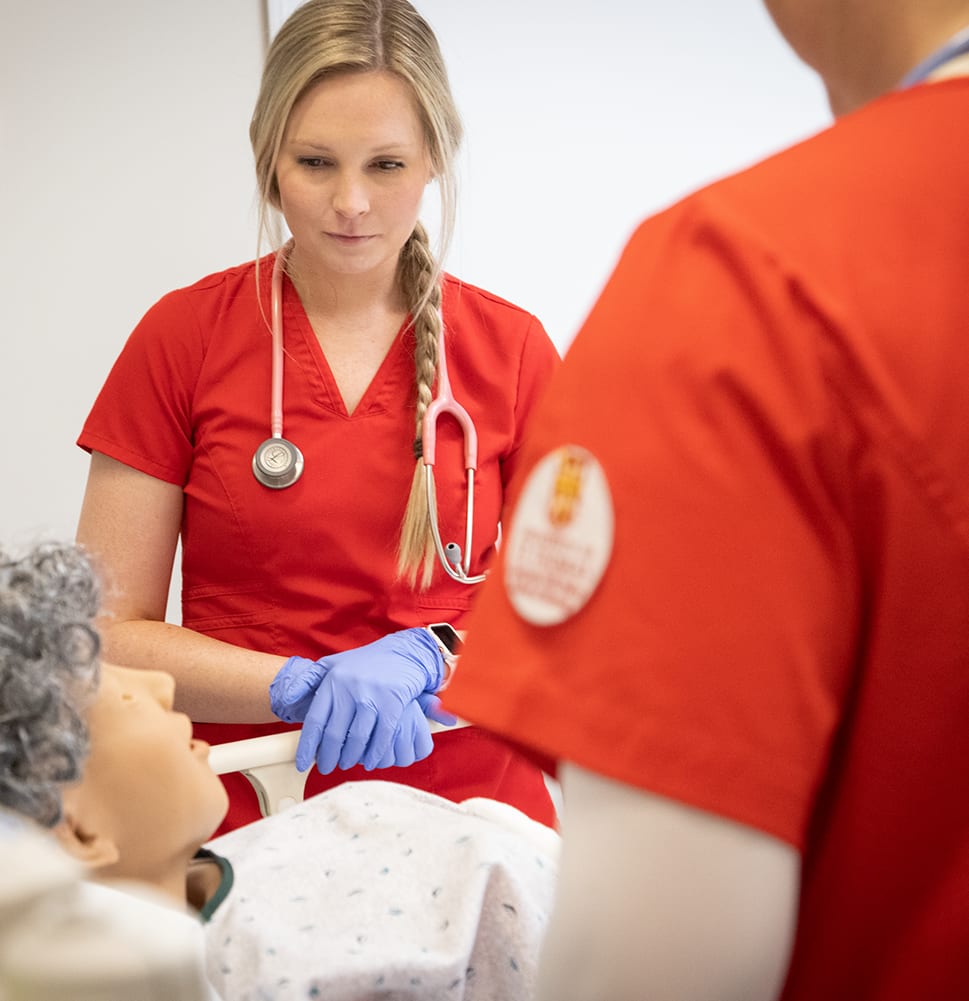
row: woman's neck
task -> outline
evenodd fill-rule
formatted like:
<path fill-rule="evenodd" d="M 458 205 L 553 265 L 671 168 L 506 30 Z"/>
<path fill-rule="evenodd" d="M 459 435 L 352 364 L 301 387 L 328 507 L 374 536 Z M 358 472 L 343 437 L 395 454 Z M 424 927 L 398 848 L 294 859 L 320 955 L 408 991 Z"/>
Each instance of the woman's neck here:
<path fill-rule="evenodd" d="M 397 280 L 396 267 L 363 274 L 339 274 L 315 268 L 300 257 L 298 249 L 294 249 L 287 264 L 287 271 L 307 314 L 338 323 L 368 316 L 406 313 L 406 304 Z"/>

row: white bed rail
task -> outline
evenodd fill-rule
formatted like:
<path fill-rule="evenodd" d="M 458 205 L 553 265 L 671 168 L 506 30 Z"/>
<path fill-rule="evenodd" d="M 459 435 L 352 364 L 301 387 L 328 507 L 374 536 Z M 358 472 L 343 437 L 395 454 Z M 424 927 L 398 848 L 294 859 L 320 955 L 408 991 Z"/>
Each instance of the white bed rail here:
<path fill-rule="evenodd" d="M 308 772 L 300 773 L 295 767 L 295 755 L 300 733 L 299 729 L 212 746 L 208 761 L 216 774 L 224 774 L 238 771 L 245 775 L 257 794 L 261 811 L 267 817 L 302 801 Z M 466 721 L 461 720 L 450 728 L 430 720 L 429 725 L 432 733 L 456 729 L 468 725 Z"/>

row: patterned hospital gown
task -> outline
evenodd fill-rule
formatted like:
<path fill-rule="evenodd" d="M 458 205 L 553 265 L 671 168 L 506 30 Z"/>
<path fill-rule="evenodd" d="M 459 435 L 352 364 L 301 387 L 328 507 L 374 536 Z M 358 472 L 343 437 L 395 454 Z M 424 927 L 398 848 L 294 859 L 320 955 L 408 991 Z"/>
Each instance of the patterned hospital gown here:
<path fill-rule="evenodd" d="M 232 885 L 206 922 L 208 976 L 225 1001 L 420 999 L 424 1001 L 523 1001 L 533 995 L 538 951 L 553 898 L 559 835 L 508 806 L 488 800 L 470 800 L 458 805 L 422 791 L 381 780 L 341 785 L 274 816 L 223 835 L 206 846 L 231 862 Z"/>

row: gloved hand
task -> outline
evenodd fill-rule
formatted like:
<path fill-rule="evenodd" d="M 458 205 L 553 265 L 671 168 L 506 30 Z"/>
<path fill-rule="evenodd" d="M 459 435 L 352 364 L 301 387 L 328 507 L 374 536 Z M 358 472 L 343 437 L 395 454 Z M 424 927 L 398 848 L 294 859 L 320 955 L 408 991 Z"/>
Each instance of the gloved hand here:
<path fill-rule="evenodd" d="M 314 661 L 294 655 L 288 659 L 272 681 L 269 688 L 271 710 L 278 718 L 288 723 L 303 722 L 312 702 L 318 686 L 327 672 L 322 660 Z"/>
<path fill-rule="evenodd" d="M 428 692 L 421 695 L 417 700 L 425 717 L 444 726 L 453 727 L 458 721 L 458 717 L 451 713 L 441 708 L 441 700 L 433 693 Z"/>
<path fill-rule="evenodd" d="M 319 770 L 326 775 L 338 766 L 343 770 L 361 762 L 368 770 L 382 765 L 391 750 L 403 760 L 409 756 L 407 744 L 415 755 L 426 747 L 427 724 L 412 711 L 399 737 L 397 731 L 407 706 L 423 694 L 436 692 L 444 675 L 444 662 L 433 637 L 421 628 L 412 628 L 392 633 L 370 644 L 323 658 L 314 664 L 290 657 L 270 687 L 272 709 L 280 718 L 294 721 L 303 713 L 304 723 L 297 748 L 296 765 L 303 772 L 316 760 Z"/>
<path fill-rule="evenodd" d="M 428 756 L 433 749 L 433 741 L 427 723 L 428 718 L 445 726 L 454 726 L 457 722 L 457 717 L 440 708 L 440 700 L 434 693 L 423 693 L 415 701 L 408 704 L 402 716 L 390 748 L 381 761 L 374 767 L 379 769 L 395 766 L 406 767 Z"/>
<path fill-rule="evenodd" d="M 313 661 L 306 658 L 295 656 L 289 658 L 277 674 L 270 686 L 271 710 L 286 723 L 303 722 L 317 688 L 328 670 L 321 661 Z M 417 700 L 422 714 L 427 718 L 444 726 L 453 726 L 457 723 L 458 717 L 441 708 L 441 701 L 435 694 L 427 692 L 420 695 Z"/>

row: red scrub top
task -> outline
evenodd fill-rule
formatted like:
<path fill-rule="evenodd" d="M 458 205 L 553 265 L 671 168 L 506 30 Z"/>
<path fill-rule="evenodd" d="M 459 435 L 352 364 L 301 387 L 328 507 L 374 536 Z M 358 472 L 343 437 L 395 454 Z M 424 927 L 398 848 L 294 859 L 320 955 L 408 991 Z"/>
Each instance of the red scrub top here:
<path fill-rule="evenodd" d="M 248 649 L 313 658 L 364 644 L 394 630 L 444 620 L 462 629 L 477 588 L 452 581 L 439 567 L 428 591 L 416 591 L 396 579 L 396 546 L 413 474 L 414 405 L 413 336 L 404 326 L 355 411 L 349 415 L 293 285 L 284 279 L 284 435 L 299 446 L 306 462 L 302 478 L 286 490 L 261 486 L 252 475 L 252 453 L 270 433 L 271 336 L 268 326 L 272 258 L 259 262 L 261 305 L 256 298 L 256 262 L 226 270 L 162 297 L 132 332 L 85 422 L 78 444 L 185 489 L 182 529 L 182 625 Z M 478 441 L 472 573 L 480 572 L 492 558 L 508 480 L 515 468 L 525 422 L 559 357 L 537 318 L 498 297 L 448 276 L 443 291 L 446 352 L 452 390 L 477 424 Z M 432 757 L 407 769 L 338 772 L 328 779 L 312 772 L 308 793 L 350 778 L 390 777 L 454 799 L 481 794 L 505 800 L 548 823 L 554 815 L 541 775 L 492 736 L 464 730 L 438 736 Z M 438 424 L 437 490 L 442 538 L 463 543 L 466 494 L 462 444 L 456 423 L 447 417 Z M 232 801 L 224 831 L 258 816 L 256 801 L 244 777 L 226 776 Z M 196 722 L 198 736 L 215 744 L 288 728 L 284 725 L 231 725 Z"/>
<path fill-rule="evenodd" d="M 444 697 L 449 709 L 552 757 L 743 823 L 790 843 L 804 855 L 797 934 L 783 1001 L 948 1001 L 969 996 L 969 129 L 969 78 L 887 95 L 804 144 L 696 194 L 640 226 L 533 420 L 500 559 L 476 607 L 460 670 Z M 587 518 L 581 540 L 568 526 Z"/>

